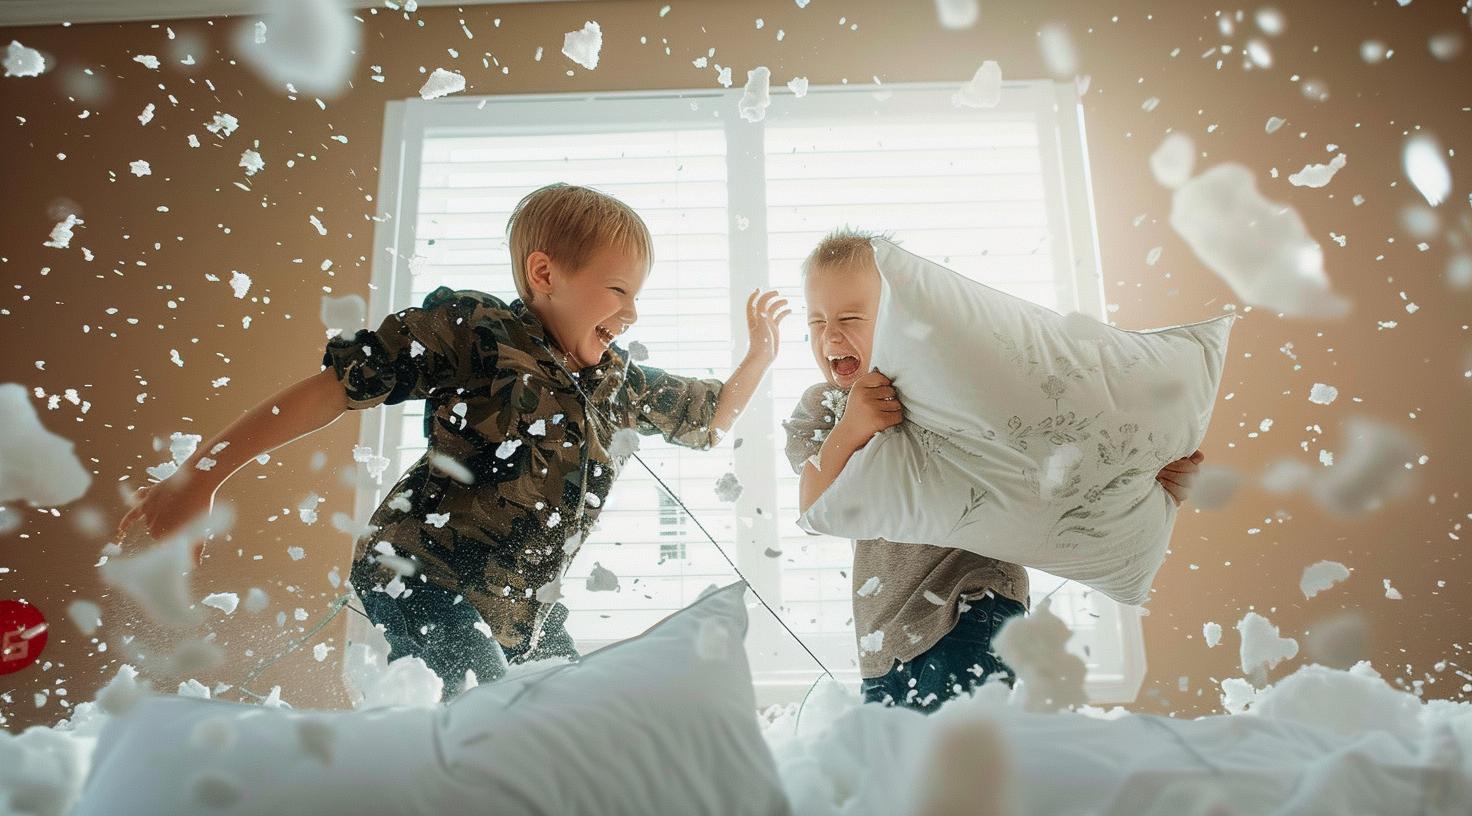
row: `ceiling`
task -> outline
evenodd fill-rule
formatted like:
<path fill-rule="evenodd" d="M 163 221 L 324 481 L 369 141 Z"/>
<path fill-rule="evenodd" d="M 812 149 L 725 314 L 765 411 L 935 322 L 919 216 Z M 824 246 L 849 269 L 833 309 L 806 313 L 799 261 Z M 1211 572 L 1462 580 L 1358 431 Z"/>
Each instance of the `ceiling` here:
<path fill-rule="evenodd" d="M 0 0 L 0 26 L 52 25 L 63 23 L 98 23 L 250 15 L 258 13 L 268 5 L 264 0 Z M 555 2 L 559 0 L 479 0 L 473 3 L 462 0 L 418 0 L 418 7 L 492 5 L 510 2 Z M 353 7 L 362 8 L 373 6 L 389 8 L 385 1 L 343 0 Z M 404 0 L 394 0 L 395 5 L 402 6 Z"/>

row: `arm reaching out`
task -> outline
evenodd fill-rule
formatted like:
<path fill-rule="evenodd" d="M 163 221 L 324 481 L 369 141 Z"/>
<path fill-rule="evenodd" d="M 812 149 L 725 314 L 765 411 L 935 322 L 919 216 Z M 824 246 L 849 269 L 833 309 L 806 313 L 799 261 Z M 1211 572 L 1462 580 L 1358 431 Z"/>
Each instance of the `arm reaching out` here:
<path fill-rule="evenodd" d="M 173 474 L 162 482 L 141 487 L 135 495 L 134 504 L 117 526 L 115 536 L 118 541 L 135 521 L 143 520 L 152 538 L 164 539 L 196 516 L 210 509 L 215 490 L 249 460 L 332 423 L 347 409 L 347 395 L 333 369 L 329 368 L 289 386 L 252 408 L 206 443 L 201 445 Z M 209 470 L 198 469 L 196 465 L 205 456 L 215 461 Z M 195 546 L 196 561 L 202 555 L 202 546 L 201 542 Z M 214 454 L 210 454 L 222 443 L 226 445 Z"/>
<path fill-rule="evenodd" d="M 748 297 L 747 310 L 749 345 L 747 355 L 727 379 L 717 402 L 712 428 L 722 435 L 729 431 L 749 402 L 766 371 L 775 359 L 780 341 L 780 323 L 790 312 L 787 299 L 776 297 L 777 292 L 773 290 L 759 295 L 756 290 Z"/>

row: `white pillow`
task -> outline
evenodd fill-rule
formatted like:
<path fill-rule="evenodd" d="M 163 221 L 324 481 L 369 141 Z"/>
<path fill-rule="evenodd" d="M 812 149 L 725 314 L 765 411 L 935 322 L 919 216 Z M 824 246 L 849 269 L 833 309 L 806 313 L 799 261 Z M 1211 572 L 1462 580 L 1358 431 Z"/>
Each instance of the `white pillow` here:
<path fill-rule="evenodd" d="M 391 708 L 357 712 L 304 711 L 168 696 L 147 698 L 104 730 L 77 816 L 126 813 L 335 814 L 358 816 L 367 813 L 426 814 L 468 813 L 525 814 L 789 814 L 771 754 L 760 734 L 751 677 L 743 642 L 747 626 L 743 582 L 710 593 L 636 637 L 589 654 L 576 664 L 563 664 L 466 691 L 447 704 L 429 709 Z"/>
<path fill-rule="evenodd" d="M 1139 332 L 1119 330 L 1078 315 L 1065 316 L 978 283 L 880 239 L 873 243 L 882 283 L 871 365 L 891 378 L 906 410 L 906 421 L 871 438 L 800 520 L 807 529 L 843 537 L 956 547 L 1079 581 L 1124 604 L 1143 604 L 1168 544 L 1177 508 L 1153 477 L 1163 465 L 1192 453 L 1203 441 L 1221 378 L 1232 315 L 1187 325 Z"/>

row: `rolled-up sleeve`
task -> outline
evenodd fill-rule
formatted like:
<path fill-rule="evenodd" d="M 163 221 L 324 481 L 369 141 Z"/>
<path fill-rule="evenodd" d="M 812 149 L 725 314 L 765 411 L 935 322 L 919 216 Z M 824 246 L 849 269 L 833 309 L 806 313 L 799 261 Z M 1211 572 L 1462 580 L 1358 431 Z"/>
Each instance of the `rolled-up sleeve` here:
<path fill-rule="evenodd" d="M 456 297 L 454 290 L 442 286 L 426 295 L 423 307 L 412 307 L 387 315 L 376 330 L 360 329 L 351 335 L 343 334 L 328 340 L 322 360 L 322 366 L 332 368 L 346 391 L 348 409 L 364 409 L 383 404 L 393 405 L 410 399 L 426 399 L 437 388 L 452 387 L 472 344 L 467 320 L 474 305 Z"/>
<path fill-rule="evenodd" d="M 707 449 L 719 442 L 719 435 L 711 426 L 724 382 L 714 378 L 696 378 L 678 375 L 650 366 L 634 365 L 629 368 L 630 399 L 635 429 L 642 435 L 660 434 L 671 443 L 694 449 Z"/>
<path fill-rule="evenodd" d="M 833 413 L 822 403 L 825 392 L 832 388 L 824 384 L 818 384 L 807 389 L 799 400 L 790 417 L 782 422 L 786 435 L 785 453 L 794 472 L 800 475 L 806 462 L 819 453 L 825 436 L 836 425 Z"/>

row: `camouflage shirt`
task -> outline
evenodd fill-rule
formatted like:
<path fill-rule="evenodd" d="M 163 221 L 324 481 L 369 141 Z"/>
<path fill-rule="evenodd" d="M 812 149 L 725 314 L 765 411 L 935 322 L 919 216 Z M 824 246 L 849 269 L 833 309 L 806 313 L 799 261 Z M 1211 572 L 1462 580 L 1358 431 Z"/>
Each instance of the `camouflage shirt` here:
<path fill-rule="evenodd" d="M 908 662 L 931 648 L 958 624 L 961 602 L 993 593 L 1029 606 L 1029 577 L 1024 567 L 960 549 L 892 542 L 882 539 L 855 541 L 852 577 L 855 633 L 856 640 L 883 631 L 876 648 L 866 650 L 860 640 L 859 666 L 862 677 L 879 677 L 891 671 L 895 661 Z M 834 428 L 846 402 L 846 392 L 822 382 L 807 389 L 789 419 L 782 421 L 787 434 L 785 451 L 794 471 L 800 475 L 807 460 L 818 455 L 826 435 Z"/>
<path fill-rule="evenodd" d="M 369 520 L 372 529 L 356 542 L 351 581 L 358 592 L 384 589 L 395 595 L 421 579 L 465 595 L 505 647 L 528 651 L 536 645 L 566 565 L 591 528 L 628 453 L 611 455 L 615 432 L 626 428 L 691 448 L 708 449 L 718 440 L 710 426 L 723 382 L 679 376 L 654 367 L 630 364 L 628 352 L 615 344 L 597 365 L 570 372 L 536 316 L 519 298 L 508 304 L 484 292 L 440 287 L 427 295 L 422 306 L 388 315 L 377 329 L 329 339 L 323 359 L 344 385 L 349 410 L 424 398 L 428 449 L 395 484 Z M 432 463 L 442 456 L 455 461 L 474 477 L 468 485 Z M 415 574 L 401 576 L 380 554 L 412 560 Z"/>

